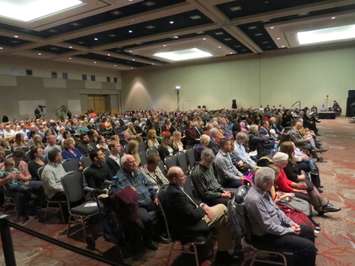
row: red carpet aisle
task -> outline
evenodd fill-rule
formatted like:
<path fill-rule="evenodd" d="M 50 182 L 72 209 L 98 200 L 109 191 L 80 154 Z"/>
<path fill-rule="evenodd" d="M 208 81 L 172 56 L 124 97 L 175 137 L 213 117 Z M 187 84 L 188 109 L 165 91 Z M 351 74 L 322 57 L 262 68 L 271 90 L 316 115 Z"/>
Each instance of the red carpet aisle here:
<path fill-rule="evenodd" d="M 325 191 L 324 195 L 337 205 L 343 208 L 341 212 L 329 215 L 324 218 L 316 218 L 321 224 L 322 230 L 317 239 L 317 245 L 319 249 L 319 254 L 317 264 L 319 266 L 337 265 L 341 266 L 355 265 L 355 124 L 350 124 L 346 119 L 338 119 L 336 120 L 322 120 L 320 128 L 321 138 L 326 146 L 329 150 L 324 156 L 327 162 L 319 164 Z M 13 237 L 16 253 L 17 265 L 22 266 L 45 266 L 49 265 L 58 266 L 70 266 L 83 265 L 88 266 L 105 264 L 88 259 L 42 241 L 31 237 L 13 229 Z M 30 222 L 27 226 L 33 229 L 49 235 L 77 246 L 84 247 L 83 243 L 72 239 L 68 239 L 66 235 L 60 234 L 65 230 L 65 225 L 51 224 L 43 224 L 35 220 Z M 168 252 L 168 245 L 160 245 L 158 252 L 147 252 L 143 259 L 139 262 L 131 263 L 135 266 L 161 266 L 165 265 Z M 113 245 L 100 238 L 97 242 L 97 247 L 98 253 L 108 253 L 113 254 L 113 258 L 118 253 L 111 249 Z M 0 260 L 0 265 L 4 265 L 3 259 L 1 255 Z"/>

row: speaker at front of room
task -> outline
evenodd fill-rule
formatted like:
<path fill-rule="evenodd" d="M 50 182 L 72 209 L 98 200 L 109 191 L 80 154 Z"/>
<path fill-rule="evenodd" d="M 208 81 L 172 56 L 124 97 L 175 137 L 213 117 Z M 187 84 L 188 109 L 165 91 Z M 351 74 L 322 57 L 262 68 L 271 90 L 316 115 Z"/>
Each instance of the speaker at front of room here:
<path fill-rule="evenodd" d="M 237 106 L 236 99 L 233 99 L 232 102 L 232 109 L 237 109 Z"/>

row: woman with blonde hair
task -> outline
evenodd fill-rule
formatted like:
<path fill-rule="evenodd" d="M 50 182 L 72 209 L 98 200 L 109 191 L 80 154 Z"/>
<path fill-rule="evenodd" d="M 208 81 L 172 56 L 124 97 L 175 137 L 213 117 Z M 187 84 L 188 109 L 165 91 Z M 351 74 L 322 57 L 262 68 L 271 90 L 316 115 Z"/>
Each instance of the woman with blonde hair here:
<path fill-rule="evenodd" d="M 75 142 L 73 138 L 71 136 L 63 141 L 63 144 L 64 148 L 62 152 L 62 156 L 64 160 L 71 159 L 75 159 L 79 160 L 82 156 L 81 152 L 75 147 Z"/>
<path fill-rule="evenodd" d="M 127 145 L 127 154 L 129 154 L 133 156 L 134 157 L 137 164 L 137 166 L 139 166 L 141 165 L 141 161 L 139 153 L 139 142 L 136 140 L 130 140 Z"/>
<path fill-rule="evenodd" d="M 175 153 L 179 152 L 184 151 L 184 147 L 182 141 L 181 142 L 182 136 L 180 131 L 174 131 L 173 135 L 172 136 L 172 147 L 174 151 L 174 153 Z"/>
<path fill-rule="evenodd" d="M 157 139 L 157 135 L 156 130 L 152 128 L 153 129 L 149 129 L 147 135 L 147 147 L 151 149 L 158 149 L 159 145 L 160 145 Z"/>

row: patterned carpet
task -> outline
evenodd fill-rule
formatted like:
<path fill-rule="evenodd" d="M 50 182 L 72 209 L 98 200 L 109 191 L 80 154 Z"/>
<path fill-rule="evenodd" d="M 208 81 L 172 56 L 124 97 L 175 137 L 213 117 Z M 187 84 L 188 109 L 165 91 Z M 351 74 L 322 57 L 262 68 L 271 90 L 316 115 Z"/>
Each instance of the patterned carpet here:
<path fill-rule="evenodd" d="M 321 232 L 316 240 L 319 251 L 317 262 L 318 266 L 337 265 L 341 266 L 350 265 L 355 265 L 355 144 L 355 124 L 351 124 L 346 120 L 341 118 L 336 120 L 322 120 L 320 127 L 321 138 L 323 143 L 330 150 L 324 154 L 326 162 L 319 164 L 325 192 L 322 194 L 332 202 L 342 208 L 341 212 L 321 217 L 315 219 L 321 223 Z M 105 264 L 75 254 L 41 240 L 33 238 L 16 230 L 12 230 L 13 240 L 16 253 L 17 265 L 24 266 L 34 265 L 39 266 L 70 266 L 75 265 L 96 266 Z M 25 226 L 82 248 L 86 245 L 82 242 L 68 237 L 64 234 L 65 226 L 61 224 L 48 224 L 40 223 L 36 220 L 32 220 Z M 128 260 L 126 263 L 137 266 L 162 266 L 166 264 L 169 246 L 161 244 L 157 252 L 148 252 L 138 261 Z M 100 238 L 97 242 L 97 253 L 112 258 L 117 258 L 117 250 L 109 243 Z M 177 246 L 173 255 L 177 255 L 180 250 Z M 3 257 L 0 257 L 0 265 L 4 265 Z"/>

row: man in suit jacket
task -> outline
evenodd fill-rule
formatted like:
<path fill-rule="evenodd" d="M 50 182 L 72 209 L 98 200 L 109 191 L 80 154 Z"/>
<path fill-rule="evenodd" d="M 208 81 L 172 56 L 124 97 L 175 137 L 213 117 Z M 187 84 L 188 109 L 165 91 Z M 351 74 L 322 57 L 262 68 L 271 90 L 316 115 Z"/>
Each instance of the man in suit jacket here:
<path fill-rule="evenodd" d="M 167 177 L 169 181 L 169 185 L 162 190 L 159 195 L 160 202 L 165 210 L 172 233 L 173 237 L 181 240 L 186 239 L 192 239 L 197 236 L 206 235 L 214 227 L 217 235 L 218 249 L 225 256 L 229 256 L 228 251 L 233 251 L 234 246 L 234 242 L 228 226 L 228 219 L 227 208 L 222 204 L 218 204 L 214 206 L 210 207 L 206 204 L 196 202 L 183 187 L 187 180 L 187 178 L 183 171 L 180 167 L 171 167 L 167 173 Z"/>

